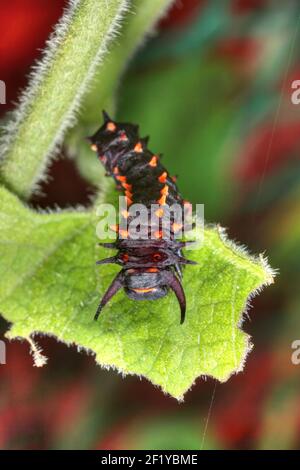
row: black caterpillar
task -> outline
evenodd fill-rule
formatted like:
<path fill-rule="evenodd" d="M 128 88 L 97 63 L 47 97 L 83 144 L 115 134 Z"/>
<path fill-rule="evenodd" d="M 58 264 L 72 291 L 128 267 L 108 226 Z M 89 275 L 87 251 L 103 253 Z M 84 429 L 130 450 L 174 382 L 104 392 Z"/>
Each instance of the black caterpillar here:
<path fill-rule="evenodd" d="M 150 239 L 134 240 L 130 238 L 130 233 L 121 233 L 120 227 L 115 227 L 119 237 L 115 243 L 100 243 L 104 247 L 118 249 L 117 255 L 97 262 L 97 264 L 115 263 L 121 265 L 122 269 L 115 278 L 101 300 L 94 318 L 97 320 L 102 309 L 118 290 L 123 287 L 128 297 L 137 300 L 154 300 L 165 296 L 170 288 L 177 296 L 181 311 L 181 324 L 185 321 L 186 303 L 185 294 L 181 283 L 182 271 L 182 265 L 197 264 L 183 257 L 182 248 L 191 242 L 175 240 L 176 232 L 183 227 L 171 220 L 171 226 L 168 239 L 164 239 L 160 221 L 166 207 L 175 203 L 186 209 L 185 202 L 180 195 L 175 181 L 161 164 L 159 156 L 154 154 L 147 148 L 148 138 L 141 139 L 138 134 L 138 126 L 132 124 L 115 122 L 103 111 L 104 123 L 96 133 L 87 139 L 91 142 L 91 147 L 97 154 L 99 159 L 105 167 L 107 175 L 113 176 L 119 189 L 125 190 L 125 195 L 128 207 L 135 203 L 140 203 L 145 205 L 150 212 L 151 204 L 159 204 L 157 214 L 158 222 L 153 233 L 153 227 L 146 227 L 155 236 Z M 128 218 L 130 213 L 126 212 L 123 217 Z"/>

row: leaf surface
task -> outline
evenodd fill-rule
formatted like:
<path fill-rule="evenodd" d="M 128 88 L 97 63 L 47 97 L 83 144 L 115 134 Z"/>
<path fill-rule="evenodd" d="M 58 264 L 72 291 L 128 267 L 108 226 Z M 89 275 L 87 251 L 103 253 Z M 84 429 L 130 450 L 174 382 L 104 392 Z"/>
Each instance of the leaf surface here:
<path fill-rule="evenodd" d="M 99 301 L 119 266 L 96 266 L 95 261 L 109 255 L 108 251 L 97 246 L 95 210 L 81 212 L 69 211 L 54 213 L 37 213 L 24 206 L 17 198 L 2 188 L 0 192 L 0 308 L 3 315 L 13 325 L 7 334 L 9 338 L 21 337 L 29 339 L 36 333 L 54 335 L 61 341 L 75 344 L 94 353 L 96 362 L 103 366 L 116 368 L 126 374 L 135 374 L 145 377 L 171 395 L 180 400 L 199 375 L 208 375 L 225 382 L 232 373 L 241 370 L 246 355 L 250 348 L 249 336 L 238 327 L 250 296 L 263 286 L 272 282 L 272 272 L 262 258 L 251 258 L 242 250 L 226 240 L 221 228 L 205 228 L 204 245 L 199 249 L 186 252 L 187 257 L 198 262 L 197 266 L 188 266 L 184 273 L 184 284 L 187 300 L 187 312 L 185 324 L 179 325 L 180 316 L 176 298 L 172 293 L 160 300 L 139 302 L 128 299 L 122 291 L 107 305 L 98 322 L 92 320 Z"/>

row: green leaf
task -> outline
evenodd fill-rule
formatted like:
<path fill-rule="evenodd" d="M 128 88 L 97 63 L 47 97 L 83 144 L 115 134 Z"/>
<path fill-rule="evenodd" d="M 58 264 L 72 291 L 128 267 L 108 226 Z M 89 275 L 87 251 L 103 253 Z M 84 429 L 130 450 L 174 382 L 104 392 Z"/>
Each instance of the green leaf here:
<path fill-rule="evenodd" d="M 29 86 L 22 95 L 20 105 L 16 109 L 6 127 L 2 144 L 2 181 L 17 194 L 25 198 L 30 196 L 46 167 L 50 157 L 54 154 L 58 146 L 62 141 L 65 131 L 74 123 L 75 113 L 92 78 L 107 51 L 107 46 L 118 30 L 120 22 L 128 5 L 128 0 L 72 0 L 68 9 L 58 24 L 55 33 L 50 39 L 42 61 L 38 65 L 33 72 Z"/>
<path fill-rule="evenodd" d="M 94 210 L 82 212 L 68 211 L 53 213 L 36 213 L 22 205 L 18 199 L 2 188 L 0 192 L 0 278 L 0 306 L 4 316 L 12 325 L 8 338 L 25 337 L 31 342 L 38 366 L 45 361 L 32 339 L 34 333 L 54 335 L 62 342 L 73 343 L 94 353 L 96 361 L 103 366 L 116 368 L 124 374 L 137 374 L 145 377 L 171 395 L 180 400 L 199 375 L 210 375 L 221 381 L 227 380 L 230 375 L 242 369 L 246 355 L 250 349 L 249 336 L 239 328 L 249 297 L 264 285 L 272 283 L 273 279 L 272 272 L 262 257 L 255 259 L 250 257 L 242 250 L 226 240 L 223 231 L 218 227 L 206 228 L 203 246 L 198 250 L 188 251 L 188 257 L 197 261 L 199 265 L 186 267 L 184 275 L 184 285 L 188 303 L 186 323 L 179 325 L 179 311 L 176 299 L 171 293 L 166 297 L 157 301 L 137 302 L 128 299 L 122 291 L 108 304 L 98 322 L 92 321 L 98 303 L 113 275 L 119 269 L 115 266 L 96 267 L 95 260 L 108 255 L 105 250 L 96 246 L 97 240 L 95 232 L 96 220 Z"/>

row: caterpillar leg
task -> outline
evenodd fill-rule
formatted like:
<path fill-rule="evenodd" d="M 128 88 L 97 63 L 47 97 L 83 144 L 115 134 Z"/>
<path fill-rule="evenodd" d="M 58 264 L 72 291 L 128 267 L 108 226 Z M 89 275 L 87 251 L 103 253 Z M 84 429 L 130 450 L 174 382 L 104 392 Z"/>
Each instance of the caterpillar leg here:
<path fill-rule="evenodd" d="M 124 278 L 122 270 L 114 279 L 113 281 L 105 293 L 98 307 L 95 315 L 94 319 L 96 322 L 103 308 L 112 297 L 123 287 L 124 283 Z"/>
<path fill-rule="evenodd" d="M 168 287 L 172 289 L 176 296 L 180 306 L 181 314 L 181 320 L 180 322 L 182 325 L 185 319 L 186 307 L 186 300 L 184 291 L 180 281 L 177 277 L 172 271 L 166 270 L 164 271 L 163 272 L 163 280 Z"/>

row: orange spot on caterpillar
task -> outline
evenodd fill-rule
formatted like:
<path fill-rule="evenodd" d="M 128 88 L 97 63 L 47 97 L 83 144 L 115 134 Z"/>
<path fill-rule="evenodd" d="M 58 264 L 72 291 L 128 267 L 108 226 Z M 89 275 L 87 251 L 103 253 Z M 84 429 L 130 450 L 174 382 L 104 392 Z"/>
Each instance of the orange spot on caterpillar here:
<path fill-rule="evenodd" d="M 113 172 L 114 174 L 118 174 L 119 172 L 119 170 L 117 166 L 113 168 Z"/>
<path fill-rule="evenodd" d="M 130 198 L 134 195 L 128 190 L 125 191 L 125 196 L 128 198 Z"/>
<path fill-rule="evenodd" d="M 154 237 L 158 239 L 162 238 L 162 231 L 158 230 L 160 231 L 156 231 L 154 234 Z"/>
<path fill-rule="evenodd" d="M 117 225 L 110 225 L 109 227 L 112 231 L 117 232 L 119 231 L 119 225 L 115 224 Z"/>
<path fill-rule="evenodd" d="M 96 152 L 97 150 L 97 145 L 96 144 L 92 144 L 90 147 L 92 151 Z"/>
<path fill-rule="evenodd" d="M 137 142 L 134 148 L 134 151 L 137 153 L 141 153 L 143 151 L 143 147 L 141 142 Z"/>
<path fill-rule="evenodd" d="M 160 208 L 156 210 L 155 215 L 160 218 L 163 216 L 164 212 L 165 211 L 161 208 Z"/>
<path fill-rule="evenodd" d="M 151 292 L 155 290 L 155 288 L 134 288 L 136 289 L 132 289 L 136 292 L 140 293 L 144 293 Z"/>
<path fill-rule="evenodd" d="M 159 182 L 162 183 L 166 183 L 167 176 L 167 172 L 163 172 L 158 178 Z"/>
<path fill-rule="evenodd" d="M 123 253 L 121 257 L 122 261 L 126 262 L 124 263 L 128 262 L 129 258 L 128 254 L 127 253 Z"/>
<path fill-rule="evenodd" d="M 155 156 L 154 155 L 150 161 L 149 160 L 149 165 L 152 167 L 156 167 L 157 165 L 157 157 Z"/>
<path fill-rule="evenodd" d="M 163 195 L 168 195 L 169 190 L 168 185 L 166 185 L 161 189 L 160 194 Z"/>
<path fill-rule="evenodd" d="M 116 179 L 121 182 L 126 182 L 126 176 L 118 175 L 117 174 Z"/>
<path fill-rule="evenodd" d="M 129 212 L 128 211 L 124 209 L 124 210 L 121 211 L 121 214 L 126 220 L 129 216 Z"/>
<path fill-rule="evenodd" d="M 161 197 L 157 202 L 161 205 L 165 205 L 166 203 L 166 197 L 167 197 L 166 195 L 162 195 Z"/>
<path fill-rule="evenodd" d="M 132 189 L 132 185 L 131 184 L 123 183 L 122 182 L 122 187 L 127 190 L 131 190 Z"/>
<path fill-rule="evenodd" d="M 115 131 L 117 127 L 115 123 L 111 122 L 108 122 L 106 126 L 106 130 L 112 132 L 114 132 Z"/>
<path fill-rule="evenodd" d="M 130 206 L 133 202 L 131 198 L 127 196 L 125 196 L 126 200 L 127 206 Z"/>
<path fill-rule="evenodd" d="M 120 229 L 119 232 L 120 236 L 123 238 L 128 238 L 128 232 L 129 231 Z"/>
<path fill-rule="evenodd" d="M 160 192 L 161 196 L 162 195 L 160 199 L 158 201 L 159 204 L 162 205 L 166 204 L 166 200 L 168 193 L 169 189 L 167 185 L 165 185 Z"/>
<path fill-rule="evenodd" d="M 150 268 L 146 270 L 148 271 L 146 272 L 150 272 L 155 273 L 153 272 L 158 272 L 158 269 L 156 268 Z"/>
<path fill-rule="evenodd" d="M 182 224 L 174 223 L 173 222 L 172 228 L 174 232 L 176 232 L 182 229 L 183 225 Z"/>

